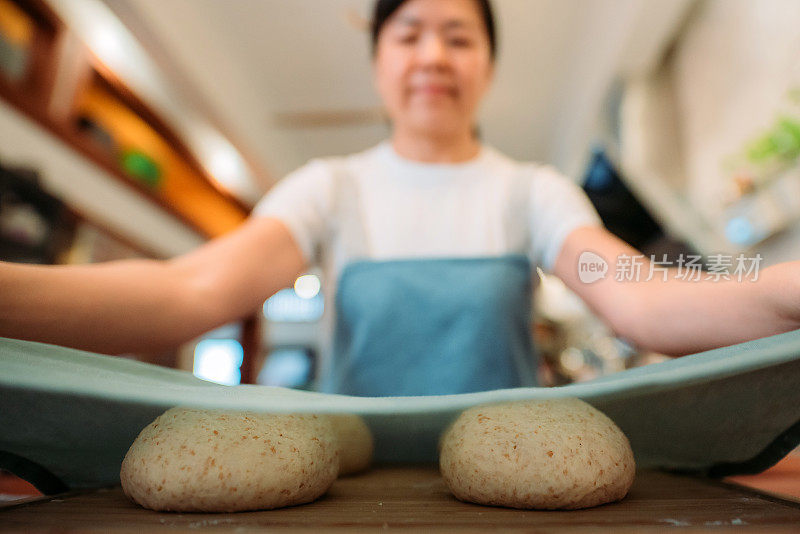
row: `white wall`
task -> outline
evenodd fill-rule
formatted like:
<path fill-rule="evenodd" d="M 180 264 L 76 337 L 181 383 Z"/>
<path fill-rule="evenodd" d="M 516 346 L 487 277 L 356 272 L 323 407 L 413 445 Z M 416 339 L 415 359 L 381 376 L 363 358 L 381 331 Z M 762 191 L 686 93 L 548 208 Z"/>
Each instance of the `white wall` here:
<path fill-rule="evenodd" d="M 800 3 L 795 0 L 714 0 L 703 4 L 680 42 L 672 68 L 682 131 L 682 143 L 688 177 L 687 193 L 693 204 L 710 216 L 715 217 L 721 213 L 723 198 L 731 177 L 723 170 L 723 160 L 740 151 L 747 141 L 771 126 L 791 85 L 800 86 Z"/>
<path fill-rule="evenodd" d="M 676 43 L 669 61 L 652 75 L 630 79 L 628 84 L 623 109 L 623 162 L 635 187 L 647 192 L 646 197 L 657 200 L 661 216 L 704 252 L 736 251 L 737 247 L 723 238 L 724 208 L 731 193 L 732 177 L 724 162 L 741 151 L 745 143 L 769 128 L 786 103 L 785 96 L 790 86 L 800 87 L 800 3 L 795 0 L 709 0 L 698 5 Z M 754 247 L 753 251 L 762 252 L 767 264 L 800 258 L 800 228 L 796 227 Z"/>

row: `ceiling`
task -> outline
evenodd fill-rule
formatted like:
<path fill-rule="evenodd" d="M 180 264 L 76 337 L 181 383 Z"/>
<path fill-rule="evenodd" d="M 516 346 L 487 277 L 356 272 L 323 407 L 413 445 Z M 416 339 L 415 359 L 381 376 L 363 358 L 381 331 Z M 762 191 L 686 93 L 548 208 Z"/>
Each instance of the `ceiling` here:
<path fill-rule="evenodd" d="M 206 118 L 236 146 L 254 169 L 259 190 L 314 157 L 354 152 L 372 145 L 388 135 L 387 127 L 379 121 L 308 127 L 285 127 L 275 117 L 286 113 L 372 111 L 381 104 L 372 86 L 368 41 L 362 22 L 368 18 L 372 0 L 103 0 L 148 52 L 170 92 L 195 112 Z M 615 79 L 644 74 L 660 59 L 694 0 L 494 0 L 500 34 L 499 60 L 494 86 L 481 111 L 480 124 L 484 140 L 517 159 L 546 161 L 577 177 L 600 124 L 601 111 Z"/>

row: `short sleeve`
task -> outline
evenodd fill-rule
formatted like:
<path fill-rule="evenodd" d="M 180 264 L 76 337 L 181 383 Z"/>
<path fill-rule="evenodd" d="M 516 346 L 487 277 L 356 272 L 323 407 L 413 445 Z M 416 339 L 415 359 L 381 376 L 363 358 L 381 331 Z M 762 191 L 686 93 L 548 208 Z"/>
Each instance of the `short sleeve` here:
<path fill-rule="evenodd" d="M 332 205 L 332 175 L 324 160 L 312 160 L 312 161 L 283 178 L 258 202 L 252 212 L 251 217 L 270 217 L 278 219 L 287 226 L 307 261 L 312 264 L 319 262 L 317 251 L 325 238 Z"/>
<path fill-rule="evenodd" d="M 575 229 L 582 226 L 602 226 L 602 222 L 593 205 L 583 190 L 571 180 L 550 166 L 534 166 L 531 186 L 530 219 L 531 258 L 546 271 L 551 272 L 566 237 Z"/>

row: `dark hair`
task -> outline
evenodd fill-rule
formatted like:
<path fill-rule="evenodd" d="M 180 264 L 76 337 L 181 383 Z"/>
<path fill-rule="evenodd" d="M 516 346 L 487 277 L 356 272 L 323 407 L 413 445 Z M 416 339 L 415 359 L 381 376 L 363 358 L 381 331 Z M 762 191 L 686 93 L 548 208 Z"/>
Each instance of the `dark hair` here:
<path fill-rule="evenodd" d="M 406 0 L 377 0 L 374 5 L 373 16 L 371 23 L 371 42 L 373 55 L 375 54 L 379 34 L 386 22 L 392 15 Z M 482 17 L 489 42 L 490 54 L 493 61 L 496 56 L 496 51 L 497 47 L 495 23 L 492 8 L 489 0 L 474 0 Z"/>

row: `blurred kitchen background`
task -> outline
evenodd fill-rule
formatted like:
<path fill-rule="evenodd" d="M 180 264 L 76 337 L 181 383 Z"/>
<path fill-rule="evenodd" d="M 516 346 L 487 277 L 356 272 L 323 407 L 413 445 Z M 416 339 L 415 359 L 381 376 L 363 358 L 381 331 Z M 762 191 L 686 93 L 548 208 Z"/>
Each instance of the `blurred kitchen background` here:
<path fill-rule="evenodd" d="M 361 151 L 389 135 L 379 99 L 372 87 L 367 31 L 371 0 L 0 0 L 0 260 L 36 263 L 85 263 L 135 257 L 169 258 L 235 228 L 274 182 L 312 158 Z M 482 139 L 516 159 L 549 162 L 583 185 L 610 229 L 644 252 L 675 260 L 679 255 L 762 254 L 762 267 L 800 256 L 800 1 L 784 0 L 495 0 L 501 40 L 495 85 L 481 112 Z M 172 351 L 128 357 L 189 370 L 211 381 L 310 387 L 320 359 L 318 322 L 325 308 L 317 272 L 310 272 L 265 302 L 262 310 Z M 564 384 L 663 359 L 616 339 L 557 279 L 541 274 L 533 332 L 540 350 L 544 385 Z"/>

